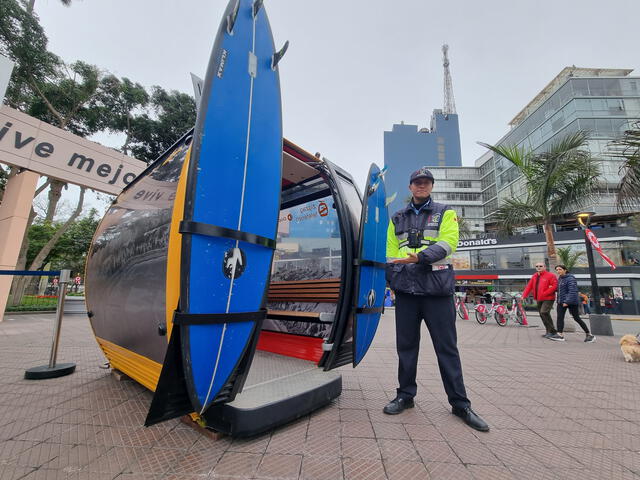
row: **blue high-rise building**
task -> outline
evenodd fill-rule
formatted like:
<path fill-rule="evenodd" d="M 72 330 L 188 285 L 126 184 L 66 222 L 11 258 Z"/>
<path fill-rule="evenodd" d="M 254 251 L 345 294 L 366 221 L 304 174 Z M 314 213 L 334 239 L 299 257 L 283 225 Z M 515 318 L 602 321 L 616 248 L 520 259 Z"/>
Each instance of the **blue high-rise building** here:
<path fill-rule="evenodd" d="M 394 212 L 402 207 L 409 195 L 408 186 L 409 174 L 422 166 L 446 167 L 462 165 L 461 157 L 460 138 L 457 114 L 445 114 L 440 110 L 434 110 L 432 115 L 430 128 L 418 129 L 418 125 L 394 124 L 391 131 L 384 131 L 384 162 L 388 169 L 385 179 L 387 196 L 397 195 L 389 207 L 389 213 Z"/>

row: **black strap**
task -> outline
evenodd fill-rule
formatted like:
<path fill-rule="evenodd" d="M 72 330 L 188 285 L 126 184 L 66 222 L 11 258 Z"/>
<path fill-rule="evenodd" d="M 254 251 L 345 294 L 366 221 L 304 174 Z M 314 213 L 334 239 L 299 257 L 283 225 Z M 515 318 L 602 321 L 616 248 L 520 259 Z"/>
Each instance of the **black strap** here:
<path fill-rule="evenodd" d="M 258 245 L 273 249 L 276 249 L 276 240 L 254 234 L 241 231 L 199 222 L 187 220 L 183 220 L 180 224 L 179 232 L 183 234 L 195 234 L 207 236 L 228 238 Z"/>
<path fill-rule="evenodd" d="M 357 266 L 368 266 L 385 269 L 386 267 L 386 263 L 379 262 L 371 260 L 361 259 L 357 259 L 355 260 L 354 261 L 354 265 Z"/>
<path fill-rule="evenodd" d="M 173 324 L 176 325 L 207 325 L 229 323 L 234 323 L 250 321 L 258 321 L 264 319 L 266 316 L 266 309 L 262 309 L 256 312 L 222 313 L 212 314 L 214 313 L 197 314 L 174 311 Z"/>
<path fill-rule="evenodd" d="M 310 317 L 304 316 L 304 317 L 292 315 L 282 314 L 272 314 L 274 313 L 268 315 L 268 318 L 276 320 L 290 321 L 319 324 L 326 324 L 331 322 L 324 322 L 319 319 L 319 317 Z"/>
<path fill-rule="evenodd" d="M 384 313 L 384 307 L 357 307 L 356 310 L 356 314 L 365 314 L 380 313 Z"/>

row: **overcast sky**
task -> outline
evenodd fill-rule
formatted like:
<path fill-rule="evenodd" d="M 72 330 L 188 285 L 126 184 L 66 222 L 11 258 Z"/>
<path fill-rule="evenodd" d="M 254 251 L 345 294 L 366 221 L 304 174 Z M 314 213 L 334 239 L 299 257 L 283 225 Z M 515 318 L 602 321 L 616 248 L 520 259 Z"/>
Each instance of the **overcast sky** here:
<path fill-rule="evenodd" d="M 508 123 L 564 66 L 620 68 L 634 69 L 639 76 L 638 26 L 640 0 L 439 1 L 415 0 L 265 0 L 265 5 L 271 22 L 277 49 L 288 39 L 291 45 L 280 67 L 283 107 L 284 136 L 313 153 L 318 151 L 350 172 L 361 186 L 371 161 L 383 165 L 383 132 L 401 121 L 428 127 L 431 111 L 443 105 L 442 43 L 449 43 L 454 95 L 460 122 L 463 164 L 470 165 L 485 151 L 476 141 L 495 142 L 508 131 Z M 35 9 L 50 40 L 50 49 L 67 61 L 85 60 L 115 74 L 144 84 L 192 93 L 189 71 L 203 77 L 226 0 L 144 0 L 74 0 L 68 9 L 55 0 L 36 0 Z"/>

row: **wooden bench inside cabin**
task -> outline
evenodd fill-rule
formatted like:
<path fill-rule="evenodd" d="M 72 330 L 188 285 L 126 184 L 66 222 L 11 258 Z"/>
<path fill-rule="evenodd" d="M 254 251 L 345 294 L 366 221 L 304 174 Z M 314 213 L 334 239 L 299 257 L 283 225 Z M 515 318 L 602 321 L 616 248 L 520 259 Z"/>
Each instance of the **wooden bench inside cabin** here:
<path fill-rule="evenodd" d="M 323 303 L 337 303 L 340 295 L 340 278 L 329 278 L 327 279 L 306 280 L 298 281 L 277 281 L 271 282 L 268 291 L 268 302 L 300 302 Z M 308 312 L 281 310 L 267 310 L 267 318 L 283 320 L 328 322 L 330 324 L 333 320 L 334 314 L 323 312 Z"/>

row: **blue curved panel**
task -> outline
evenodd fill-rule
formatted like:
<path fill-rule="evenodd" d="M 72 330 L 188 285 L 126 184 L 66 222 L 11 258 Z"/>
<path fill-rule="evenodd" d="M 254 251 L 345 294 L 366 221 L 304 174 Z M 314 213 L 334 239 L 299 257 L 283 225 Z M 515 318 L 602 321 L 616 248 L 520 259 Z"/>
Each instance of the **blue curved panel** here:
<path fill-rule="evenodd" d="M 386 237 L 389 218 L 385 204 L 386 195 L 383 177 L 377 165 L 372 164 L 369 171 L 363 203 L 360 231 L 360 246 L 359 263 L 365 263 L 358 268 L 356 305 L 357 309 L 382 309 L 386 284 L 384 267 L 368 264 L 367 261 L 384 264 L 386 260 Z M 368 350 L 375 335 L 381 314 L 380 312 L 370 313 L 359 313 L 356 309 L 354 331 L 354 367 L 362 360 Z"/>

